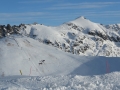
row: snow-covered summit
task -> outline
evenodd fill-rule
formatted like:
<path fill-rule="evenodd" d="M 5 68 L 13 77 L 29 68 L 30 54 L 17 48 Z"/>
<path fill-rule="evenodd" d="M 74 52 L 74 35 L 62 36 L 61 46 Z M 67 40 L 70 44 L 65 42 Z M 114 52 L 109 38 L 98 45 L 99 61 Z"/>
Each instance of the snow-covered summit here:
<path fill-rule="evenodd" d="M 87 19 L 83 16 L 80 16 L 75 19 Z"/>
<path fill-rule="evenodd" d="M 120 55 L 120 50 L 119 46 L 120 40 L 120 26 L 119 24 L 111 25 L 104 25 L 97 23 L 95 23 L 87 19 L 86 19 L 82 16 L 74 20 L 61 25 L 57 27 L 55 27 L 47 26 L 39 24 L 35 24 L 25 25 L 26 26 L 25 31 L 28 36 L 34 39 L 39 41 L 40 42 L 51 46 L 56 47 L 66 52 L 72 53 L 73 54 L 89 56 L 100 56 L 119 57 Z"/>

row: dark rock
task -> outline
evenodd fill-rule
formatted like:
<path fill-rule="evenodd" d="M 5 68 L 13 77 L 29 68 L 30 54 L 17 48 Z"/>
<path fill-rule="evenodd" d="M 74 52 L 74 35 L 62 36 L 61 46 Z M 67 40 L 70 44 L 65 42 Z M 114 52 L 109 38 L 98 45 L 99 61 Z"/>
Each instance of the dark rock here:
<path fill-rule="evenodd" d="M 119 41 L 120 43 L 120 37 L 118 35 L 117 37 L 117 41 Z"/>
<path fill-rule="evenodd" d="M 10 24 L 7 24 L 6 29 L 7 29 L 7 33 L 11 33 L 9 34 L 13 33 L 13 29 Z"/>
<path fill-rule="evenodd" d="M 91 35 L 95 36 L 96 34 L 96 32 L 94 31 L 89 31 L 88 34 Z"/>
<path fill-rule="evenodd" d="M 46 39 L 45 38 L 44 43 L 48 44 L 52 44 L 52 42 L 50 40 Z"/>
<path fill-rule="evenodd" d="M 113 41 L 118 42 L 116 38 L 112 36 L 111 39 Z"/>

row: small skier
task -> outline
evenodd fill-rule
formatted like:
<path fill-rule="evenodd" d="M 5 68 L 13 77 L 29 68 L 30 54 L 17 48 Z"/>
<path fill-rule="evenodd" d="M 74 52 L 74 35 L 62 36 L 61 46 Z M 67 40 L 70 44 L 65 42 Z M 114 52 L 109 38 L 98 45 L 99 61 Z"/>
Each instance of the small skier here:
<path fill-rule="evenodd" d="M 45 61 L 46 60 L 41 60 L 39 63 L 39 65 L 43 64 Z"/>

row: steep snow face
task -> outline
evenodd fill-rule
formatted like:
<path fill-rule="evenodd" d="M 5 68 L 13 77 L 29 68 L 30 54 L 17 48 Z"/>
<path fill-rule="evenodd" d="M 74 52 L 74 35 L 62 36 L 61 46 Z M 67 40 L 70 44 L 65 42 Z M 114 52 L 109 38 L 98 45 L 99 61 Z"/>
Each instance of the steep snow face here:
<path fill-rule="evenodd" d="M 63 43 L 63 40 L 60 34 L 56 29 L 57 28 L 53 27 L 42 25 L 39 24 L 35 25 L 29 25 L 31 26 L 27 25 L 25 25 L 29 28 L 26 29 L 27 34 L 30 34 L 31 39 L 32 38 L 39 39 L 43 40 L 48 39 L 53 42 L 56 40 L 62 41 Z"/>
<path fill-rule="evenodd" d="M 69 22 L 57 27 L 52 27 L 38 24 L 34 25 L 26 25 L 27 28 L 25 30 L 28 36 L 39 41 L 41 43 L 43 43 L 51 46 L 56 47 L 66 52 L 67 52 L 78 55 L 91 56 L 100 56 L 115 57 L 119 57 L 120 55 L 120 26 L 119 24 L 109 25 L 104 25 L 97 23 L 92 22 L 89 20 L 83 17 L 80 17 L 75 20 Z"/>
<path fill-rule="evenodd" d="M 86 29 L 88 33 L 89 30 L 96 30 L 102 33 L 104 33 L 104 32 L 99 26 L 99 24 L 92 22 L 84 17 L 82 16 L 78 18 L 75 20 L 69 22 L 72 23 L 73 23 L 77 26 L 84 28 L 85 31 Z"/>

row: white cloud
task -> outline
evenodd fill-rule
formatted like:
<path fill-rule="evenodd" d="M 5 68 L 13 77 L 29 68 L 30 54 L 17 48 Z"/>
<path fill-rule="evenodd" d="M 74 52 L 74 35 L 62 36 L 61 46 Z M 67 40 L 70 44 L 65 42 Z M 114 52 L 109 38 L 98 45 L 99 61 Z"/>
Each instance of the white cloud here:
<path fill-rule="evenodd" d="M 47 17 L 46 16 L 42 16 L 41 18 L 50 19 L 57 20 L 61 20 L 59 21 L 63 20 L 64 23 L 64 20 L 71 20 L 77 18 L 75 17 L 83 16 L 87 17 L 85 18 L 89 17 L 88 20 L 91 16 L 91 18 L 113 18 L 120 17 L 120 11 L 102 11 L 100 12 L 92 11 L 86 10 L 88 11 L 84 11 L 72 13 L 64 14 L 66 13 L 49 13 Z"/>
<path fill-rule="evenodd" d="M 83 9 L 96 8 L 100 8 L 105 7 L 116 4 L 120 4 L 120 2 L 84 2 L 82 3 L 70 3 L 62 4 L 54 5 L 54 6 L 50 8 L 46 8 L 50 10 L 64 9 Z"/>
<path fill-rule="evenodd" d="M 98 13 L 94 12 L 88 12 L 89 17 L 90 16 L 99 17 L 114 17 L 112 18 L 117 17 L 119 17 L 120 15 L 120 11 L 105 11 L 101 12 L 96 12 Z M 86 15 L 87 15 L 87 14 L 86 13 Z"/>
<path fill-rule="evenodd" d="M 54 22 L 56 21 L 65 22 L 76 18 L 77 17 L 81 16 L 82 15 L 89 19 L 90 18 L 115 18 L 120 16 L 120 11 L 101 11 L 97 12 L 93 10 L 81 10 L 81 12 L 76 12 L 72 13 L 71 11 L 71 13 L 59 12 L 54 13 L 52 12 L 30 12 L 14 13 L 0 13 L 0 18 L 1 22 L 11 21 L 11 23 L 16 22 L 14 23 L 19 22 L 26 22 L 31 23 L 31 21 L 34 22 L 34 21 L 45 20 L 47 21 L 48 19 L 48 21 L 51 20 Z"/>
<path fill-rule="evenodd" d="M 33 17 L 40 16 L 44 14 L 43 12 L 24 12 L 22 13 L 0 13 L 0 18 L 3 18 L 1 17 L 5 18 L 18 17 Z"/>
<path fill-rule="evenodd" d="M 29 23 L 33 22 L 39 19 L 39 17 L 43 16 L 45 13 L 39 12 L 27 12 L 23 13 L 0 13 L 0 24 L 4 24 L 8 23 L 13 24 L 18 24 L 22 22 L 23 23 L 27 23 L 25 22 Z"/>
<path fill-rule="evenodd" d="M 30 3 L 43 3 L 52 2 L 56 0 L 29 0 L 27 1 L 20 1 L 19 3 L 29 4 Z"/>

